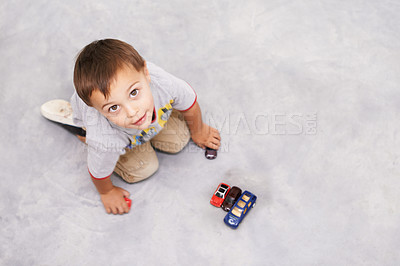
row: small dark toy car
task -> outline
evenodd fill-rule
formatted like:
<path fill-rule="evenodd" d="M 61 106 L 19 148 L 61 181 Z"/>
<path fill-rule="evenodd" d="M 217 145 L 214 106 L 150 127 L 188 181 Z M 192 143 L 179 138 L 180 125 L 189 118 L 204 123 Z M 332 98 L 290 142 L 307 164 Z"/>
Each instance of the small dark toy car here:
<path fill-rule="evenodd" d="M 230 186 L 226 184 L 222 183 L 220 183 L 213 195 L 210 201 L 211 204 L 217 207 L 220 207 L 225 198 L 228 193 L 230 189 Z"/>
<path fill-rule="evenodd" d="M 216 158 L 217 156 L 217 150 L 206 147 L 205 156 L 208 159 L 212 160 Z"/>
<path fill-rule="evenodd" d="M 236 229 L 240 223 L 244 218 L 252 207 L 254 207 L 257 197 L 249 191 L 245 191 L 240 197 L 237 201 L 233 207 L 226 216 L 225 215 L 224 221 L 227 225 L 234 229 Z"/>
<path fill-rule="evenodd" d="M 229 211 L 241 195 L 242 194 L 242 190 L 239 188 L 235 186 L 233 186 L 227 195 L 221 206 L 221 208 L 225 211 Z"/>

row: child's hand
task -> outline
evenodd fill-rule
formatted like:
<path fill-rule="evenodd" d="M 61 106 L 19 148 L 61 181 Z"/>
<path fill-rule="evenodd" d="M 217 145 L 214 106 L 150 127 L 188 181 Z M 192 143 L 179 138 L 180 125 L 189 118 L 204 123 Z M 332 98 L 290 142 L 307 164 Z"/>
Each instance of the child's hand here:
<path fill-rule="evenodd" d="M 107 213 L 120 214 L 128 213 L 130 209 L 124 198 L 125 197 L 129 197 L 129 192 L 119 187 L 115 187 L 106 193 L 102 194 L 100 194 L 103 204 Z"/>
<path fill-rule="evenodd" d="M 217 129 L 213 128 L 208 125 L 204 123 L 203 122 L 201 128 L 199 131 L 192 133 L 191 137 L 194 142 L 200 147 L 204 150 L 206 146 L 212 149 L 218 150 L 220 146 L 220 142 L 221 138 L 219 133 Z"/>

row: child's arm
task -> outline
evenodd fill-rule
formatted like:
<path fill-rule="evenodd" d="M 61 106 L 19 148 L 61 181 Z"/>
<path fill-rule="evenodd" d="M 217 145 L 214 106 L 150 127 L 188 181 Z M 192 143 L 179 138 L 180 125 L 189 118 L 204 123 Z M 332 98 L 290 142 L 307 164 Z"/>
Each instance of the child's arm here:
<path fill-rule="evenodd" d="M 111 181 L 110 177 L 103 179 L 96 179 L 92 177 L 92 180 L 98 191 L 101 197 L 102 201 L 107 213 L 120 214 L 127 213 L 129 212 L 129 208 L 124 198 L 125 197 L 129 197 L 129 192 L 119 187 L 114 186 Z"/>
<path fill-rule="evenodd" d="M 191 135 L 192 140 L 200 147 L 204 149 L 207 147 L 218 150 L 220 146 L 220 142 L 221 138 L 219 133 L 217 129 L 213 128 L 206 124 L 202 120 L 200 105 L 196 102 L 191 109 L 186 111 L 182 112 L 189 128 Z"/>

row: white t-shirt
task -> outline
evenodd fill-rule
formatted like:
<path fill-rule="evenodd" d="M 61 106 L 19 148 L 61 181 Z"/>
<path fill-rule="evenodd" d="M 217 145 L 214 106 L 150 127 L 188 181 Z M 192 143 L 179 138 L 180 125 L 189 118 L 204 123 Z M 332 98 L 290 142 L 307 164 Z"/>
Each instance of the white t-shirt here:
<path fill-rule="evenodd" d="M 71 104 L 73 111 L 73 121 L 78 126 L 86 128 L 86 142 L 88 145 L 88 156 L 87 161 L 90 174 L 95 178 L 101 178 L 108 177 L 113 171 L 120 155 L 125 153 L 125 148 L 132 148 L 148 141 L 161 131 L 170 116 L 172 109 L 183 111 L 190 109 L 196 101 L 197 97 L 194 91 L 188 83 L 168 73 L 159 67 L 147 61 L 147 65 L 151 79 L 150 86 L 153 97 L 155 109 L 154 114 L 154 120 L 146 130 L 129 129 L 120 127 L 111 122 L 98 112 L 95 108 L 87 106 L 79 97 L 75 91 L 71 98 Z"/>

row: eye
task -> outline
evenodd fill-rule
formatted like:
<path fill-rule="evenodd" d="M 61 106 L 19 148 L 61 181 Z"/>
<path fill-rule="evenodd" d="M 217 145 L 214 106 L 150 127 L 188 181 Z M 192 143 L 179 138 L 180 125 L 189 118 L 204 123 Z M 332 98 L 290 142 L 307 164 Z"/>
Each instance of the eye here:
<path fill-rule="evenodd" d="M 119 106 L 118 105 L 114 105 L 112 106 L 107 110 L 112 113 L 113 113 L 119 110 Z"/>
<path fill-rule="evenodd" d="M 135 97 L 138 95 L 139 91 L 136 89 L 132 90 L 130 93 L 130 97 L 134 98 Z"/>

